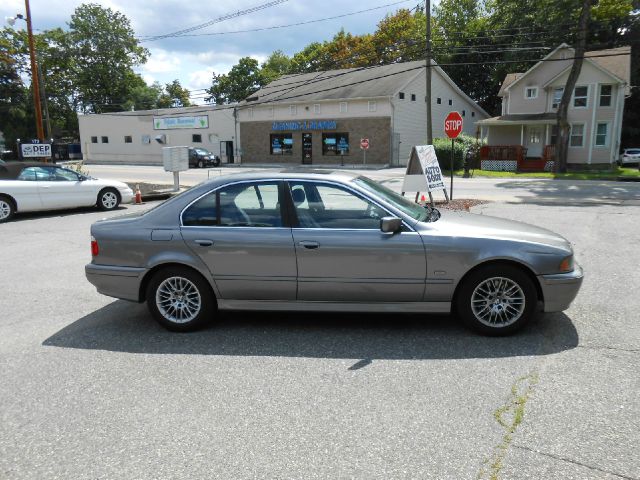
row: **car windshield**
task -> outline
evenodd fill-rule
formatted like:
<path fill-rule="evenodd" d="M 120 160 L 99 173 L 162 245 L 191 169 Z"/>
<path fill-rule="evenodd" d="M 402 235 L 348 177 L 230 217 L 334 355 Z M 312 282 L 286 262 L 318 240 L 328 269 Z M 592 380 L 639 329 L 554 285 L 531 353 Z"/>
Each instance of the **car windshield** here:
<path fill-rule="evenodd" d="M 391 205 L 405 214 L 418 221 L 435 221 L 440 216 L 431 214 L 437 210 L 428 207 L 423 207 L 400 195 L 388 188 L 364 176 L 355 178 L 354 183 L 383 199 Z"/>
<path fill-rule="evenodd" d="M 203 149 L 197 148 L 195 150 L 198 154 L 203 155 L 208 155 L 211 153 L 208 151 Z"/>

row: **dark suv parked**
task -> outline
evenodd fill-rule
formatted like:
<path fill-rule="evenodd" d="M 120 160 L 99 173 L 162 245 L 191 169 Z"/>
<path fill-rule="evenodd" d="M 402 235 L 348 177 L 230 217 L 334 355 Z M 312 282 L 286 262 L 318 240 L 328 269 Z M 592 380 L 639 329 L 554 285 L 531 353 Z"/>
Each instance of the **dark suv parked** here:
<path fill-rule="evenodd" d="M 220 158 L 216 155 L 202 148 L 189 148 L 189 167 L 203 168 L 206 167 L 218 167 L 221 162 Z"/>

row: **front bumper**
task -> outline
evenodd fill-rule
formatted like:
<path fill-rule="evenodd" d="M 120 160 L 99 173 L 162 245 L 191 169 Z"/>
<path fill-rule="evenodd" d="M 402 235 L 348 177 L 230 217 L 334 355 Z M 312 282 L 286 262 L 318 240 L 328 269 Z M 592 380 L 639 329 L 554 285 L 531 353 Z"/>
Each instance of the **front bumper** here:
<path fill-rule="evenodd" d="M 541 275 L 538 277 L 542 290 L 544 302 L 544 312 L 558 312 L 566 310 L 577 295 L 582 283 L 584 277 L 582 268 L 576 264 L 574 270 L 571 272 L 559 274 Z"/>
<path fill-rule="evenodd" d="M 85 267 L 85 273 L 89 282 L 94 285 L 99 293 L 120 299 L 138 302 L 140 301 L 140 286 L 147 269 L 143 268 L 102 265 L 88 264 Z"/>
<path fill-rule="evenodd" d="M 126 204 L 131 203 L 134 197 L 134 195 L 133 191 L 129 188 L 127 189 L 120 189 L 119 191 L 121 198 L 121 202 L 122 204 Z"/>

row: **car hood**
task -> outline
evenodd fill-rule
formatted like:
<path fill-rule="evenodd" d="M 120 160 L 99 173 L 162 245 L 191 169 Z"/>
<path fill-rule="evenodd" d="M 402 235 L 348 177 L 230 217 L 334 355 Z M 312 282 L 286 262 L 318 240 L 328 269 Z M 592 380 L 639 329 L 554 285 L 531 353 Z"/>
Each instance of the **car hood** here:
<path fill-rule="evenodd" d="M 464 212 L 448 211 L 443 209 L 439 220 L 433 223 L 421 223 L 423 233 L 427 234 L 435 229 L 442 234 L 465 237 L 489 238 L 546 245 L 572 252 L 571 244 L 563 237 L 552 231 L 518 221 Z"/>

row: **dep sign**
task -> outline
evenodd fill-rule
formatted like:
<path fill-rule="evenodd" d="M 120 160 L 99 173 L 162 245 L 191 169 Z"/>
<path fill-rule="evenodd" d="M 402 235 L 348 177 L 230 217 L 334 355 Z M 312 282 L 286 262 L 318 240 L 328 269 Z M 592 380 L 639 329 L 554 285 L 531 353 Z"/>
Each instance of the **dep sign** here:
<path fill-rule="evenodd" d="M 51 158 L 52 150 L 50 144 L 30 144 L 20 144 L 22 158 L 40 158 L 44 157 Z"/>

